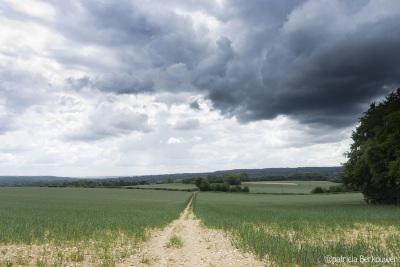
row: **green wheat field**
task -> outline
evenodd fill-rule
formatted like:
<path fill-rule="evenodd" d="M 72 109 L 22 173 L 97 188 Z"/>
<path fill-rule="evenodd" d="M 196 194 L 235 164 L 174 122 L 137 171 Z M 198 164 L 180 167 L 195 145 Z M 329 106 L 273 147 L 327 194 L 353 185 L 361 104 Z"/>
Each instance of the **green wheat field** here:
<path fill-rule="evenodd" d="M 195 214 L 201 219 L 205 226 L 222 229 L 230 234 L 238 247 L 245 251 L 250 251 L 254 253 L 260 258 L 266 257 L 279 266 L 324 266 L 326 256 L 338 257 L 343 256 L 360 258 L 360 256 L 367 257 L 398 257 L 400 250 L 400 207 L 386 206 L 372 206 L 364 204 L 361 194 L 305 195 L 242 195 L 202 193 L 197 195 L 194 210 Z M 362 266 L 388 266 L 388 264 L 366 263 Z"/>
<path fill-rule="evenodd" d="M 178 192 L 143 190 L 109 189 L 93 188 L 89 189 L 77 188 L 46 188 L 32 187 L 10 188 L 2 187 L 0 193 L 0 266 L 23 266 L 29 265 L 23 251 L 18 255 L 8 255 L 8 246 L 13 245 L 37 245 L 29 248 L 39 250 L 32 252 L 40 255 L 34 264 L 37 266 L 64 266 L 65 262 L 80 263 L 90 257 L 94 266 L 114 266 L 116 262 L 120 261 L 130 256 L 138 242 L 145 241 L 148 237 L 148 231 L 154 228 L 160 228 L 164 227 L 177 218 L 186 205 L 191 196 L 190 192 Z M 56 251 L 51 248 L 57 247 Z"/>
<path fill-rule="evenodd" d="M 136 246 L 149 238 L 149 231 L 156 228 L 163 228 L 173 220 L 178 218 L 192 196 L 192 192 L 153 190 L 82 188 L 1 187 L 0 192 L 0 266 L 69 266 L 81 262 L 88 262 L 93 266 L 113 266 L 132 255 Z M 196 193 L 193 208 L 194 213 L 206 227 L 221 229 L 229 235 L 232 241 L 240 250 L 254 253 L 259 259 L 265 259 L 277 266 L 324 266 L 327 254 L 333 257 L 341 256 L 354 257 L 366 256 L 383 257 L 400 257 L 400 208 L 393 206 L 374 206 L 364 204 L 362 194 L 309 195 L 302 191 L 298 194 L 276 195 L 282 186 L 291 187 L 287 185 L 274 185 L 268 189 L 264 185 L 254 184 L 253 189 L 258 186 L 261 194 L 208 193 L 204 192 Z M 361 266 L 389 266 L 382 263 L 366 263 Z M 36 259 L 28 259 L 26 253 L 37 254 Z M 301 187 L 309 189 L 303 183 Z M 264 194 L 270 190 L 273 194 Z"/>

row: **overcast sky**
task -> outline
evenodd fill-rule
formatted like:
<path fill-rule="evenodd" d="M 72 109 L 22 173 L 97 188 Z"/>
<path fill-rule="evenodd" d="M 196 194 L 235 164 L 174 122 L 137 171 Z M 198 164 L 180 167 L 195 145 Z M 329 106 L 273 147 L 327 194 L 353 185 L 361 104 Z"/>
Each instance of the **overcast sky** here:
<path fill-rule="evenodd" d="M 399 86 L 400 70 L 400 1 L 332 0 L 301 1 L 235 0 L 146 0 L 131 1 L 81 0 L 66 1 L 50 0 L 0 0 L 0 175 L 48 175 L 71 176 L 129 175 L 213 171 L 222 169 L 313 166 L 337 166 L 346 160 L 343 156 L 352 142 L 351 134 L 370 102 L 381 99 L 390 91 Z"/>

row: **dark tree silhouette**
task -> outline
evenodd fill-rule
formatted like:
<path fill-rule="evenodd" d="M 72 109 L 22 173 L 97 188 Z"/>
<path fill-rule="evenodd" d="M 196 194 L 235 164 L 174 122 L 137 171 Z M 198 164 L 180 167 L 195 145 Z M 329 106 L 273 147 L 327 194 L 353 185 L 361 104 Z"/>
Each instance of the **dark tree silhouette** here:
<path fill-rule="evenodd" d="M 354 142 L 351 146 L 351 150 L 346 155 L 348 160 L 344 165 L 344 169 L 342 173 L 342 178 L 343 182 L 347 187 L 359 189 L 361 190 L 367 203 L 376 204 L 400 204 L 400 88 L 388 94 L 385 100 L 378 104 L 372 103 L 368 111 L 364 113 L 359 125 L 353 133 L 352 138 Z"/>

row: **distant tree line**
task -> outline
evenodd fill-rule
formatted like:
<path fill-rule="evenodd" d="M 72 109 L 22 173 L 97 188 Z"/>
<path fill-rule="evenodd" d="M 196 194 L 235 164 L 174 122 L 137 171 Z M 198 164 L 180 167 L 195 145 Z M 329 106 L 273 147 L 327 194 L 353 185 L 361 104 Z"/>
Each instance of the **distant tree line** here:
<path fill-rule="evenodd" d="M 51 187 L 82 187 L 87 188 L 108 187 L 113 187 L 134 186 L 148 184 L 148 182 L 146 181 L 139 181 L 112 179 L 97 180 L 85 179 L 77 179 L 79 180 L 72 181 L 56 182 L 52 182 L 45 184 L 44 185 L 44 186 Z"/>
<path fill-rule="evenodd" d="M 228 182 L 218 183 L 210 183 L 207 178 L 198 178 L 195 183 L 195 184 L 199 189 L 201 191 L 210 191 L 231 192 L 243 192 L 247 193 L 250 192 L 249 188 L 245 185 L 243 188 L 239 185 L 233 185 L 231 186 Z"/>
<path fill-rule="evenodd" d="M 205 178 L 201 177 L 193 177 L 182 179 L 181 183 L 188 184 L 195 184 L 199 187 L 197 184 L 202 179 L 206 179 L 210 184 L 214 184 L 219 183 L 217 184 L 226 183 L 229 185 L 239 185 L 242 183 L 240 182 L 250 181 L 250 180 L 249 176 L 245 173 L 228 173 L 226 174 L 220 175 L 210 174 L 206 177 Z"/>
<path fill-rule="evenodd" d="M 171 188 L 153 188 L 137 187 L 128 186 L 123 188 L 130 189 L 135 189 L 148 190 L 165 191 L 177 191 L 190 192 L 197 191 L 197 190 L 192 188 L 190 189 Z"/>
<path fill-rule="evenodd" d="M 327 188 L 318 186 L 319 187 L 314 188 L 311 192 L 313 194 L 333 193 L 354 192 L 360 192 L 357 190 L 355 190 L 351 188 L 349 188 L 341 184 L 339 185 L 337 185 L 331 186 Z"/>
<path fill-rule="evenodd" d="M 341 182 L 339 176 L 331 176 L 327 174 L 318 172 L 300 172 L 302 173 L 297 173 L 285 175 L 270 175 L 266 176 L 254 177 L 250 180 L 255 181 L 291 181 L 295 180 L 300 181 L 327 181 L 339 183 Z"/>
<path fill-rule="evenodd" d="M 0 176 L 0 186 L 39 186 L 52 182 L 59 182 L 61 183 L 73 180 L 73 178 L 68 177 L 46 176 Z"/>
<path fill-rule="evenodd" d="M 198 187 L 200 191 L 209 191 L 232 192 L 251 192 L 247 186 L 242 187 L 240 186 L 242 181 L 250 181 L 249 176 L 245 173 L 224 173 L 226 174 L 220 175 L 211 174 L 204 178 L 200 177 L 194 178 L 188 178 L 182 179 L 182 183 L 189 184 L 194 184 Z"/>
<path fill-rule="evenodd" d="M 331 176 L 327 174 L 318 172 L 302 172 L 289 174 L 285 175 L 283 174 L 267 175 L 251 177 L 246 173 L 229 173 L 221 175 L 210 174 L 206 177 L 210 183 L 222 183 L 227 182 L 231 185 L 235 183 L 233 183 L 228 181 L 228 179 L 235 180 L 239 179 L 240 182 L 253 181 L 291 181 L 295 180 L 302 181 L 328 181 L 333 182 L 340 183 L 341 181 L 339 176 Z M 182 179 L 182 183 L 189 184 L 194 184 L 196 180 L 201 177 L 191 177 Z M 236 182 L 235 184 L 241 184 Z"/>

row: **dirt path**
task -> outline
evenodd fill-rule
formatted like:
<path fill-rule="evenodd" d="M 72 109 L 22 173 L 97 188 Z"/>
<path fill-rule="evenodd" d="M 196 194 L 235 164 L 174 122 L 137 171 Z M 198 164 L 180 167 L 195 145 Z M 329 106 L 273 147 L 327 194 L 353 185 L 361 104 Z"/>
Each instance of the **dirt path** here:
<path fill-rule="evenodd" d="M 180 218 L 174 221 L 164 229 L 153 233 L 151 239 L 142 246 L 136 254 L 119 266 L 191 266 L 210 266 L 266 266 L 266 263 L 258 261 L 253 255 L 242 253 L 232 245 L 228 237 L 221 231 L 205 228 L 200 224 L 200 220 L 197 219 L 192 211 L 191 205 L 193 198 L 181 214 Z M 171 237 L 175 237 L 175 242 L 171 242 Z"/>

